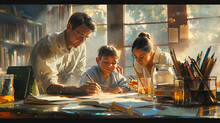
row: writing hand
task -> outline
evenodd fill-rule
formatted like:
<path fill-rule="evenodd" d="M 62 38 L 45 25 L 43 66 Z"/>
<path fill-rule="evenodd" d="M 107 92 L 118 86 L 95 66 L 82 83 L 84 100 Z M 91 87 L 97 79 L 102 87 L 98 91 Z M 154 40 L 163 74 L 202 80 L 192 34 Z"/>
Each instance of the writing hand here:
<path fill-rule="evenodd" d="M 87 82 L 83 84 L 78 88 L 82 91 L 81 92 L 87 95 L 100 94 L 102 93 L 102 90 L 100 86 L 95 82 Z"/>

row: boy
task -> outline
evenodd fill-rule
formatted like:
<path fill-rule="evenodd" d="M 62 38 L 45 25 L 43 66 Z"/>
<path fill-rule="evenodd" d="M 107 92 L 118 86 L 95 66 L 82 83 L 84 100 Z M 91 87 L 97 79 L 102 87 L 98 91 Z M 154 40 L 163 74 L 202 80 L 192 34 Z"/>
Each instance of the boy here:
<path fill-rule="evenodd" d="M 94 66 L 87 70 L 82 77 L 81 82 L 80 80 L 80 85 L 90 81 L 86 74 L 88 74 L 92 79 L 92 80 L 100 85 L 101 85 L 102 91 L 106 92 L 115 93 L 124 93 L 128 91 L 129 91 L 129 87 L 127 85 L 126 78 L 121 75 L 116 69 L 117 66 L 119 62 L 118 62 L 120 54 L 120 51 L 119 51 L 115 48 L 112 46 L 102 46 L 98 51 L 98 57 L 96 58 L 97 66 Z M 103 88 L 102 85 L 109 87 L 110 89 Z"/>

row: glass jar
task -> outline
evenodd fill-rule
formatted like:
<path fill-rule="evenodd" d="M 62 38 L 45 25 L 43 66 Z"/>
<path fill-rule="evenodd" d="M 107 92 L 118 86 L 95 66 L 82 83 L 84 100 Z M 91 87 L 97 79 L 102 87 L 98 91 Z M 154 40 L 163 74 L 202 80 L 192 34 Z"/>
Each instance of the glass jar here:
<path fill-rule="evenodd" d="M 14 74 L 7 74 L 5 75 L 0 75 L 0 104 L 3 103 L 9 102 L 13 102 L 14 100 L 14 89 L 13 85 L 14 81 Z"/>
<path fill-rule="evenodd" d="M 157 64 L 155 65 L 154 66 L 153 81 L 154 89 L 153 87 L 154 91 L 154 94 L 153 92 L 154 97 L 172 97 L 173 93 L 173 86 L 174 88 L 173 83 L 174 75 L 172 65 L 164 64 Z"/>

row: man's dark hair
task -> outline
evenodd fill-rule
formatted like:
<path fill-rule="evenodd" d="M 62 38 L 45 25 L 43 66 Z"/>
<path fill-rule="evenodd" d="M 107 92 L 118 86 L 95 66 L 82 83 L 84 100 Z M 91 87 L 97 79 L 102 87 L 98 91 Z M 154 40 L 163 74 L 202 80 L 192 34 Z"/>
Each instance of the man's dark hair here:
<path fill-rule="evenodd" d="M 89 15 L 84 12 L 77 12 L 73 14 L 72 14 L 70 18 L 69 19 L 68 24 L 69 22 L 72 26 L 72 30 L 73 30 L 79 26 L 83 24 L 84 24 L 94 32 L 95 28 L 95 25 L 92 19 Z"/>

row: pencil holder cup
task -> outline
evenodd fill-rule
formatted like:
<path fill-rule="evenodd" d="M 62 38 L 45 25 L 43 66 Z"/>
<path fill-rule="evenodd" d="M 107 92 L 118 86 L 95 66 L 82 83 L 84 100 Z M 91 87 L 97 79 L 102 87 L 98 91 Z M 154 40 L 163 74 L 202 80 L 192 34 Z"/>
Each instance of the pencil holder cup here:
<path fill-rule="evenodd" d="M 14 74 L 8 74 L 4 75 L 0 75 L 0 104 L 3 103 L 10 102 L 14 101 L 14 90 L 13 86 L 14 80 Z"/>
<path fill-rule="evenodd" d="M 217 78 L 216 76 L 212 76 L 208 78 L 198 78 L 200 77 L 191 78 L 187 76 L 188 77 L 176 77 L 174 80 L 174 105 L 184 106 L 197 105 L 207 105 L 217 103 L 216 94 L 217 89 L 216 82 Z"/>
<path fill-rule="evenodd" d="M 142 78 L 138 79 L 138 93 L 140 94 L 144 94 L 150 96 L 152 96 L 153 85 L 151 79 L 152 78 Z"/>

